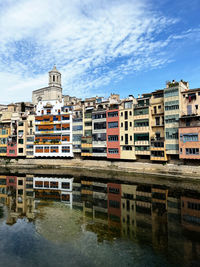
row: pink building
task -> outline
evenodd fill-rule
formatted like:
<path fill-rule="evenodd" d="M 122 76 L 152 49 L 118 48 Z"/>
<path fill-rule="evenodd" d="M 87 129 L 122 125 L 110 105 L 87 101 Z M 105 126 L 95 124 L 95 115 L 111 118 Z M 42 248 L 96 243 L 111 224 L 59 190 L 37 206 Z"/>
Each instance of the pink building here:
<path fill-rule="evenodd" d="M 120 135 L 119 114 L 119 110 L 118 105 L 112 105 L 114 106 L 110 106 L 109 110 L 107 110 L 107 116 L 106 114 L 107 122 L 107 158 L 114 159 L 120 159 Z"/>
<path fill-rule="evenodd" d="M 179 135 L 179 158 L 182 159 L 200 159 L 200 116 L 194 116 L 196 115 L 192 116 L 184 116 L 180 118 Z"/>

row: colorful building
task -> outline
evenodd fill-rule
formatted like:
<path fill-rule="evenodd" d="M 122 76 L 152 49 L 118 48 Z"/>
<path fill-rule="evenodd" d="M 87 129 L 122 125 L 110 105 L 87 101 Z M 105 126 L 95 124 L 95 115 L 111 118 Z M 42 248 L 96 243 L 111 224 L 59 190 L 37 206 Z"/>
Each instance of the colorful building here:
<path fill-rule="evenodd" d="M 190 90 L 183 92 L 182 93 L 182 111 L 181 115 L 182 115 L 179 120 L 179 158 L 182 159 L 189 159 L 193 160 L 196 159 L 200 159 L 200 104 L 200 89 L 192 89 L 194 90 Z"/>
<path fill-rule="evenodd" d="M 120 159 L 120 132 L 119 109 L 119 105 L 117 104 L 112 104 L 114 105 L 110 105 L 110 106 L 106 113 L 107 127 L 107 158 L 110 159 Z"/>
<path fill-rule="evenodd" d="M 154 92 L 153 91 L 150 102 L 151 108 L 151 144 L 150 148 L 151 154 L 151 158 L 149 158 L 153 161 L 167 161 L 166 148 L 165 136 L 164 111 L 164 91 L 162 90 L 158 90 Z"/>
<path fill-rule="evenodd" d="M 72 144 L 72 112 L 63 106 L 63 101 L 61 102 L 57 100 L 53 100 L 49 101 L 40 101 L 37 106 L 35 120 L 35 131 L 34 154 L 35 157 L 73 157 Z"/>
<path fill-rule="evenodd" d="M 150 159 L 150 145 L 151 125 L 151 115 L 150 102 L 151 94 L 143 94 L 142 97 L 138 97 L 137 100 L 137 105 L 134 106 L 134 127 L 133 129 L 134 133 L 134 137 L 135 153 L 138 159 Z"/>
<path fill-rule="evenodd" d="M 178 138 L 179 118 L 181 115 L 182 105 L 181 96 L 181 92 L 186 91 L 188 90 L 189 86 L 188 82 L 184 82 L 182 79 L 179 83 L 173 80 L 172 82 L 168 82 L 165 89 L 164 90 L 164 105 L 165 111 L 164 109 L 165 125 L 165 129 L 166 151 L 167 156 L 168 154 L 169 159 L 177 159 L 179 155 L 179 142 Z"/>
<path fill-rule="evenodd" d="M 133 129 L 134 127 L 133 123 L 134 113 L 134 106 L 136 103 L 136 99 L 131 96 L 127 99 L 123 100 L 120 106 L 119 111 L 120 132 L 120 159 L 122 159 L 135 160 L 136 158 L 135 154 L 134 137 L 134 133 Z"/>

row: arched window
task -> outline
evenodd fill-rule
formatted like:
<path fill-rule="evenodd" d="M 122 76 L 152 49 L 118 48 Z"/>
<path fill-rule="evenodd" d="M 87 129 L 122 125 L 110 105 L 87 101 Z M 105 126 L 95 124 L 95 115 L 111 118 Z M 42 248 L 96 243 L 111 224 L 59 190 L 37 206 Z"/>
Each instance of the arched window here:
<path fill-rule="evenodd" d="M 55 82 L 55 75 L 53 75 L 53 82 Z"/>

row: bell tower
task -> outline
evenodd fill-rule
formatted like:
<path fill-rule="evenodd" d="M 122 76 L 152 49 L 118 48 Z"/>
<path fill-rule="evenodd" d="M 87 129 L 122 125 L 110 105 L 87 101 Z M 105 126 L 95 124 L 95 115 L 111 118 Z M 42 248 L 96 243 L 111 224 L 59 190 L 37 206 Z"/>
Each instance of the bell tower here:
<path fill-rule="evenodd" d="M 50 72 L 49 70 L 49 87 L 61 87 L 61 73 L 57 70 L 55 64 L 53 68 Z"/>

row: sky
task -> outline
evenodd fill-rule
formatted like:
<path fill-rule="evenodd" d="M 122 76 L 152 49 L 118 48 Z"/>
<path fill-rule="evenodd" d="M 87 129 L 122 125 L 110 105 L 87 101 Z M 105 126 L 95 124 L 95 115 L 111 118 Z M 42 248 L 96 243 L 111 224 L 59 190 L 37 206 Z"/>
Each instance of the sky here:
<path fill-rule="evenodd" d="M 10 0 L 0 0 L 0 104 L 23 101 L 31 101 L 32 91 L 48 85 L 48 73 L 55 65 L 62 75 L 62 82 L 63 94 L 84 98 L 98 95 L 107 97 L 112 93 L 118 93 L 122 97 L 150 92 L 159 89 L 165 88 L 166 81 L 182 79 L 189 82 L 191 88 L 200 88 L 200 0 L 194 0 L 110 0 Z"/>

